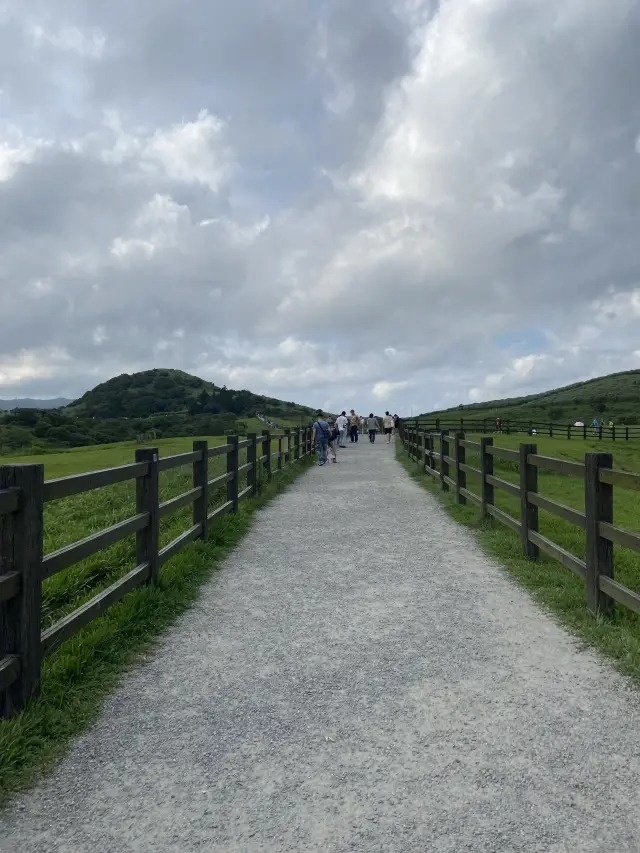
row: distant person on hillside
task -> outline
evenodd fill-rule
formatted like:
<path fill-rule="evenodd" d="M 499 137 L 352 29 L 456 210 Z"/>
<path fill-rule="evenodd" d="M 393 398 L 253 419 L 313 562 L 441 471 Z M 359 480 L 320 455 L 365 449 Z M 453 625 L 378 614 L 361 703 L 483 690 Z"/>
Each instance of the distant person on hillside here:
<path fill-rule="evenodd" d="M 330 427 L 321 410 L 318 410 L 316 420 L 313 425 L 314 444 L 318 460 L 318 465 L 322 466 L 326 464 L 327 460 L 330 435 Z"/>
<path fill-rule="evenodd" d="M 384 432 L 387 438 L 387 443 L 391 443 L 391 438 L 394 428 L 394 417 L 390 415 L 389 411 L 386 411 L 383 420 L 383 424 Z"/>
<path fill-rule="evenodd" d="M 336 420 L 336 426 L 339 431 L 339 447 L 343 448 L 346 447 L 346 436 L 348 424 L 348 420 L 346 416 L 346 411 L 342 411 Z"/>
<path fill-rule="evenodd" d="M 498 432 L 502 432 L 502 422 L 501 420 L 498 416 L 495 423 L 496 425 L 496 431 Z"/>
<path fill-rule="evenodd" d="M 350 427 L 350 437 L 351 443 L 357 443 L 358 441 L 360 419 L 353 409 L 352 409 L 350 413 L 349 423 Z"/>
<path fill-rule="evenodd" d="M 597 435 L 598 434 L 599 424 L 597 418 L 594 418 L 592 423 L 593 435 Z"/>
<path fill-rule="evenodd" d="M 371 412 L 367 420 L 367 427 L 369 435 L 369 439 L 371 443 L 375 442 L 376 435 L 378 427 L 378 422 L 376 417 Z"/>

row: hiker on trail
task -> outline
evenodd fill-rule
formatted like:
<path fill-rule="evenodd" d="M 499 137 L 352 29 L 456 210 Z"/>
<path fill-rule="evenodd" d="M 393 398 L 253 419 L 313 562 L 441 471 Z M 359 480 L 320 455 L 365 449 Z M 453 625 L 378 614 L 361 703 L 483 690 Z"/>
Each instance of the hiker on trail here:
<path fill-rule="evenodd" d="M 386 411 L 383 420 L 383 424 L 384 432 L 387 437 L 387 443 L 391 443 L 391 437 L 394 429 L 395 421 L 394 417 L 390 415 L 389 411 Z"/>
<path fill-rule="evenodd" d="M 598 421 L 595 417 L 592 423 L 593 433 L 595 435 L 599 434 L 598 433 L 599 424 Z"/>
<path fill-rule="evenodd" d="M 502 422 L 501 420 L 498 416 L 496 419 L 496 431 L 498 432 L 502 432 Z"/>
<path fill-rule="evenodd" d="M 369 434 L 369 439 L 371 443 L 374 443 L 378 427 L 378 422 L 376 417 L 371 412 L 367 420 L 367 427 Z"/>
<path fill-rule="evenodd" d="M 330 427 L 321 410 L 316 413 L 316 420 L 313 425 L 313 435 L 314 445 L 317 453 L 318 461 L 318 465 L 322 466 L 326 464 L 327 460 L 330 434 Z"/>
<path fill-rule="evenodd" d="M 357 443 L 358 441 L 360 419 L 353 409 L 352 409 L 350 413 L 350 417 L 349 421 L 350 427 L 350 439 L 352 443 Z"/>
<path fill-rule="evenodd" d="M 342 448 L 346 447 L 346 437 L 348 422 L 346 415 L 346 411 L 342 411 L 336 420 L 336 426 L 339 431 L 339 439 L 338 446 Z"/>
<path fill-rule="evenodd" d="M 395 434 L 398 434 L 399 432 L 400 423 L 400 419 L 398 415 L 396 413 L 393 417 Z"/>

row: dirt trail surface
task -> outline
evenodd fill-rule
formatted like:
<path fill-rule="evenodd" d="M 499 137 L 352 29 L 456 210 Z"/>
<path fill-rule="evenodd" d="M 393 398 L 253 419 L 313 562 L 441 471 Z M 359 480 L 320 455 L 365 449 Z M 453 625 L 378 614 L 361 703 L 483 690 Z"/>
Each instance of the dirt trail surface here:
<path fill-rule="evenodd" d="M 313 469 L 259 514 L 253 530 L 206 587 L 200 600 L 146 661 L 126 677 L 96 726 L 80 739 L 55 773 L 0 817 L 0 849 L 5 853 L 104 853 L 354 851 L 385 853 L 485 851 L 638 851 L 640 847 L 640 699 L 636 689 L 590 652 L 579 649 L 474 543 L 403 470 L 386 444 L 361 442 L 340 452 L 340 463 Z"/>

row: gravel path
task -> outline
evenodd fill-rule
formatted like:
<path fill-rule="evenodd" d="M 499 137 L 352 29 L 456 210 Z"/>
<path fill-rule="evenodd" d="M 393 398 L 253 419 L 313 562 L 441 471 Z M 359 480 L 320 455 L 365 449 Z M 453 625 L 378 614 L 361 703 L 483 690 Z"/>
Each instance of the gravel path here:
<path fill-rule="evenodd" d="M 106 853 L 348 851 L 390 853 L 484 851 L 639 851 L 640 839 L 640 695 L 590 651 L 581 651 L 505 574 L 482 555 L 470 535 L 447 517 L 435 500 L 409 479 L 386 444 L 365 442 L 341 452 L 340 464 L 313 469 L 260 514 L 252 531 L 204 590 L 201 599 L 146 663 L 130 674 L 108 703 L 101 721 L 78 741 L 57 772 L 0 819 L 0 849 L 5 853 Z"/>

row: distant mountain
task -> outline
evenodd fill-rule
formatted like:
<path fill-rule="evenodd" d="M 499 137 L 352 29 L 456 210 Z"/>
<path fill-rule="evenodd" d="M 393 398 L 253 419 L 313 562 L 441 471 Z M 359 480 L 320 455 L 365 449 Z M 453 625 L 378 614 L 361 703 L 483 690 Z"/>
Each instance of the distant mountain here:
<path fill-rule="evenodd" d="M 18 408 L 41 409 L 51 409 L 60 408 L 69 405 L 72 401 L 66 398 L 40 399 L 26 398 L 18 399 L 0 399 L 0 411 L 9 411 Z"/>
<path fill-rule="evenodd" d="M 444 418 L 450 416 L 480 419 L 500 417 L 507 420 L 564 423 L 574 423 L 577 419 L 589 424 L 594 417 L 612 419 L 614 423 L 630 425 L 640 423 L 640 370 L 631 370 L 592 379 L 567 386 L 531 395 L 464 405 L 442 411 L 429 413 L 429 417 L 438 416 Z"/>
<path fill-rule="evenodd" d="M 99 385 L 69 405 L 65 411 L 78 417 L 101 418 L 139 418 L 162 413 L 185 413 L 191 415 L 209 414 L 216 415 L 228 413 L 240 417 L 251 417 L 259 413 L 274 419 L 308 419 L 314 414 L 312 409 L 298 404 L 254 394 L 249 391 L 227 389 L 182 371 L 170 369 L 155 369 L 131 374 L 122 374 Z"/>

